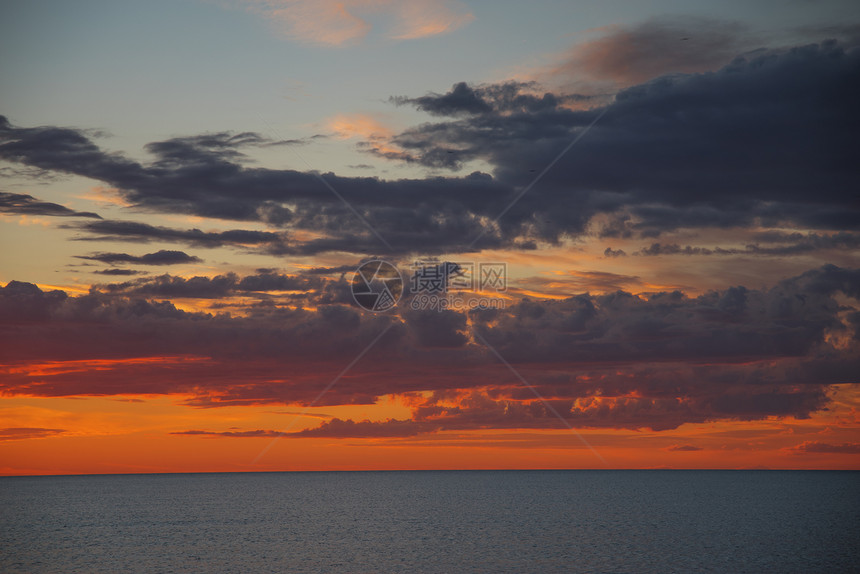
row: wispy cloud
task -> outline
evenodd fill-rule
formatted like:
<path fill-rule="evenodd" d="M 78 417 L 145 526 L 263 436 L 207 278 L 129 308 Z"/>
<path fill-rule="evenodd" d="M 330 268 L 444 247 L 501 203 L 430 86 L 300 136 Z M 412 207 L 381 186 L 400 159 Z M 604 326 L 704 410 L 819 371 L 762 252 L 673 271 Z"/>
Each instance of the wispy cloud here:
<path fill-rule="evenodd" d="M 0 192 L 0 214 L 23 215 L 53 216 L 66 217 L 77 217 L 101 219 L 98 214 L 90 212 L 81 212 L 73 210 L 65 206 L 54 203 L 42 201 L 30 195 Z"/>
<path fill-rule="evenodd" d="M 797 454 L 808 453 L 841 454 L 860 454 L 860 443 L 855 442 L 851 443 L 832 444 L 815 441 L 806 441 L 798 445 L 789 449 L 787 449 Z"/>
<path fill-rule="evenodd" d="M 288 36 L 301 42 L 329 46 L 339 46 L 360 41 L 370 33 L 373 26 L 367 18 L 371 15 L 389 16 L 391 21 L 385 35 L 396 40 L 408 40 L 434 36 L 451 32 L 471 22 L 475 17 L 465 6 L 454 0 L 410 0 L 406 1 L 390 0 L 251 0 L 251 6 L 275 23 Z"/>
<path fill-rule="evenodd" d="M 43 438 L 65 433 L 64 429 L 41 428 L 27 427 L 15 427 L 11 428 L 4 428 L 0 429 L 0 441 L 15 440 L 20 440 L 36 438 Z"/>

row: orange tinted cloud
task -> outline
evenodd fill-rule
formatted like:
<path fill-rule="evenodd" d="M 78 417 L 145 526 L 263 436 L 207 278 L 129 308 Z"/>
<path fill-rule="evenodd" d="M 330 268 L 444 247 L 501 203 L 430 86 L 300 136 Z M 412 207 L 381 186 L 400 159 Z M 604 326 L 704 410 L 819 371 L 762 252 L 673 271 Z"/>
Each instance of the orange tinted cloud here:
<path fill-rule="evenodd" d="M 389 143 L 394 135 L 394 131 L 374 117 L 367 114 L 338 114 L 327 121 L 327 128 L 335 132 L 336 137 L 343 139 L 356 138 L 363 140 L 359 145 L 365 145 L 367 150 L 371 150 L 375 153 L 387 157 L 398 157 L 405 158 L 407 154 L 401 149 Z"/>
<path fill-rule="evenodd" d="M 833 444 L 817 441 L 806 441 L 788 450 L 799 453 L 821 453 L 832 454 L 836 453 L 843 454 L 860 454 L 860 442 L 843 443 L 839 444 Z"/>
<path fill-rule="evenodd" d="M 607 26 L 590 30 L 591 38 L 577 43 L 565 52 L 554 57 L 555 62 L 537 73 L 538 78 L 552 84 L 569 82 L 568 86 L 585 93 L 610 92 L 667 74 L 701 72 L 716 69 L 726 64 L 738 54 L 755 46 L 756 41 L 742 26 L 733 22 L 688 17 L 655 19 L 629 26 Z"/>
<path fill-rule="evenodd" d="M 462 5 L 456 2 L 432 0 L 422 1 L 403 2 L 395 4 L 398 18 L 398 26 L 393 32 L 393 38 L 398 39 L 414 39 L 438 35 L 450 32 L 467 24 L 473 20 L 474 16 Z"/>
<path fill-rule="evenodd" d="M 329 119 L 327 123 L 327 127 L 335 132 L 336 136 L 343 139 L 355 137 L 359 137 L 370 140 L 381 139 L 387 139 L 393 136 L 393 131 L 371 115 L 363 114 L 339 114 Z"/>
<path fill-rule="evenodd" d="M 394 21 L 386 35 L 392 38 L 401 40 L 422 38 L 451 32 L 472 21 L 474 17 L 465 6 L 453 0 L 412 0 L 408 1 L 378 0 L 257 0 L 254 5 L 278 25 L 291 37 L 303 42 L 331 46 L 337 46 L 361 40 L 371 31 L 372 25 L 364 18 L 370 14 L 381 13 L 392 17 Z"/>
<path fill-rule="evenodd" d="M 55 361 L 5 365 L 0 365 L 0 372 L 5 372 L 9 374 L 22 374 L 30 377 L 39 376 L 50 376 L 73 373 L 84 373 L 94 371 L 112 370 L 122 366 L 145 365 L 170 365 L 193 361 L 206 361 L 206 358 L 186 356 L 159 356 L 155 357 L 146 357 L 119 359 L 113 360 L 107 359 Z"/>

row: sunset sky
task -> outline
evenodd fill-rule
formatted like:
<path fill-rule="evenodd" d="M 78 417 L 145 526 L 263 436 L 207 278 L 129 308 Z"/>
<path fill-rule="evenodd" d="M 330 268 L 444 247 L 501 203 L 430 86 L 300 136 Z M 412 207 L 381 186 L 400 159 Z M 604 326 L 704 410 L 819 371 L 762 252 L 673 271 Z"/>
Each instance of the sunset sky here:
<path fill-rule="evenodd" d="M 5 1 L 0 14 L 0 475 L 305 470 L 534 468 L 860 468 L 860 4 L 854 1 L 721 2 L 273 0 Z M 489 297 L 495 308 L 417 309 L 409 284 L 427 267 L 456 276 L 470 265 L 505 264 L 505 289 L 449 291 L 463 303 Z M 393 310 L 372 312 L 357 306 L 351 290 L 356 268 L 370 259 L 388 261 L 401 271 L 405 293 Z"/>

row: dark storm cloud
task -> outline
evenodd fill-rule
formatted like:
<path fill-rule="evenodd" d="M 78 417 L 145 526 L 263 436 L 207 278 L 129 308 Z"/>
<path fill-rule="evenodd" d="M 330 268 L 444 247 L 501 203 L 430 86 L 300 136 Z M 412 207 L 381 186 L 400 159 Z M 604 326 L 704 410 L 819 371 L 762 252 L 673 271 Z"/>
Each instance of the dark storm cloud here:
<path fill-rule="evenodd" d="M 16 194 L 4 192 L 0 192 L 0 213 L 16 215 L 46 216 L 77 217 L 101 219 L 98 214 L 90 212 L 78 212 L 61 205 L 54 203 L 41 201 L 30 195 L 24 194 Z"/>
<path fill-rule="evenodd" d="M 242 279 L 232 274 L 186 279 L 165 276 L 128 282 L 76 297 L 13 281 L 0 291 L 0 348 L 15 361 L 5 361 L 0 392 L 36 396 L 181 394 L 189 405 L 203 408 L 249 404 L 307 404 L 386 327 L 385 336 L 322 399 L 320 405 L 369 404 L 388 394 L 430 392 L 430 396 L 415 396 L 412 419 L 418 426 L 364 428 L 378 423 L 344 421 L 342 427 L 325 427 L 325 432 L 400 433 L 482 428 L 563 428 L 553 409 L 575 426 L 667 430 L 685 423 L 718 420 L 759 420 L 770 416 L 806 418 L 828 405 L 830 385 L 859 382 L 860 356 L 857 346 L 838 342 L 860 340 L 860 315 L 854 307 L 860 298 L 860 271 L 824 265 L 760 291 L 739 286 L 690 298 L 678 292 L 636 296 L 622 291 L 605 295 L 584 294 L 553 301 L 524 300 L 508 308 L 459 314 L 451 310 L 437 314 L 402 310 L 399 316 L 366 314 L 338 301 L 349 297 L 347 281 L 282 275 L 269 270 Z M 137 297 L 224 297 L 297 289 L 315 311 L 273 304 L 246 306 L 241 317 L 184 312 L 170 304 Z M 492 345 L 552 406 L 551 410 L 483 344 Z M 52 369 L 53 361 L 77 361 L 75 369 Z"/>
<path fill-rule="evenodd" d="M 493 165 L 493 176 L 476 172 L 468 176 L 394 180 L 261 168 L 248 165 L 240 150 L 247 146 L 267 145 L 262 137 L 253 133 L 205 135 L 154 142 L 146 146 L 155 159 L 146 165 L 100 149 L 84 131 L 57 127 L 17 128 L 4 119 L 0 123 L 0 157 L 29 166 L 92 178 L 118 189 L 125 200 L 141 208 L 312 230 L 326 237 L 292 244 L 281 238 L 259 236 L 246 242 L 274 254 L 311 254 L 327 251 L 378 252 L 385 246 L 370 232 L 362 218 L 399 253 L 458 251 L 483 232 L 478 248 L 492 248 L 542 240 L 551 242 L 585 233 L 592 218 L 600 213 L 614 223 L 597 232 L 606 237 L 653 236 L 679 228 L 788 227 L 841 231 L 860 229 L 860 212 L 849 199 L 860 183 L 854 134 L 860 127 L 860 50 L 829 42 L 779 51 L 764 51 L 737 58 L 719 71 L 665 76 L 623 90 L 601 109 L 571 109 L 580 96 L 537 91 L 534 85 L 512 82 L 475 87 L 460 83 L 446 94 L 394 99 L 451 118 L 419 125 L 392 137 L 383 149 L 369 141 L 364 149 L 398 158 L 434 168 L 458 168 L 475 159 Z M 493 220 L 552 159 L 605 111 L 590 132 L 498 221 Z M 225 244 L 219 235 L 156 232 L 163 240 Z M 142 239 L 154 231 L 104 233 L 109 224 L 84 226 L 88 232 Z M 319 179 L 333 187 L 361 218 Z"/>
<path fill-rule="evenodd" d="M 198 257 L 189 255 L 181 251 L 167 250 L 159 250 L 159 251 L 138 256 L 125 253 L 96 253 L 86 256 L 76 256 L 77 258 L 102 262 L 111 264 L 124 263 L 130 263 L 146 265 L 169 265 L 201 262 L 202 260 Z"/>
<path fill-rule="evenodd" d="M 829 42 L 781 51 L 770 51 L 737 59 L 717 72 L 667 76 L 620 91 L 596 126 L 502 220 L 502 233 L 529 232 L 549 240 L 565 233 L 578 234 L 596 212 L 614 215 L 621 225 L 603 230 L 605 236 L 655 236 L 665 231 L 688 227 L 788 226 L 797 225 L 821 229 L 851 230 L 860 227 L 860 214 L 849 198 L 860 183 L 860 157 L 850 135 L 860 122 L 856 101 L 860 96 L 860 50 Z M 600 110 L 576 111 L 556 106 L 529 113 L 484 114 L 417 126 L 393 137 L 392 143 L 412 154 L 414 161 L 433 167 L 456 167 L 471 159 L 483 159 L 496 167 L 495 178 L 522 187 L 581 130 L 595 119 Z"/>

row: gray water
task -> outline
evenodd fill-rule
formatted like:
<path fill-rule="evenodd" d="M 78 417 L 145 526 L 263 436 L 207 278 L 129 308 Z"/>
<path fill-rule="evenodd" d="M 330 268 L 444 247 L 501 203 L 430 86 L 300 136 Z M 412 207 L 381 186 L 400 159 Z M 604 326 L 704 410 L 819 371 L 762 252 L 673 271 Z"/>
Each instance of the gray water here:
<path fill-rule="evenodd" d="M 560 572 L 643 573 L 690 572 L 815 573 L 860 572 L 860 472 L 802 471 L 468 471 L 260 473 L 24 477 L 0 478 L 0 572 Z"/>

